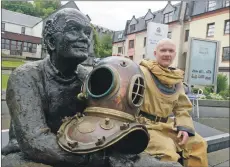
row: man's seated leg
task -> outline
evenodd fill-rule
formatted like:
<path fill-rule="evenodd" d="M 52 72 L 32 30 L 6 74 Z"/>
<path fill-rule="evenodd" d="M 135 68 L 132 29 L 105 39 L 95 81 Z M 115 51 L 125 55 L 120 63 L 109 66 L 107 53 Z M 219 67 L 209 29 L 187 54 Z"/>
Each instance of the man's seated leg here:
<path fill-rule="evenodd" d="M 158 158 L 162 161 L 172 161 L 177 162 L 181 155 L 177 154 L 177 150 L 176 146 L 174 142 L 167 134 L 167 133 L 157 130 L 150 130 L 148 131 L 150 135 L 150 140 L 147 149 L 146 148 L 145 152 L 156 157 L 160 157 Z"/>
<path fill-rule="evenodd" d="M 189 137 L 189 139 L 187 143 L 183 152 L 183 157 L 185 158 L 184 163 L 185 166 L 188 167 L 192 166 L 193 167 L 208 167 L 207 149 L 207 143 L 204 139 L 204 138 L 200 136 L 200 135 L 196 133 L 195 136 L 191 137 Z"/>
<path fill-rule="evenodd" d="M 34 162 L 25 158 L 22 152 L 18 152 L 16 153 L 12 153 L 5 156 L 2 156 L 1 165 L 3 167 L 52 167 L 52 166 Z"/>

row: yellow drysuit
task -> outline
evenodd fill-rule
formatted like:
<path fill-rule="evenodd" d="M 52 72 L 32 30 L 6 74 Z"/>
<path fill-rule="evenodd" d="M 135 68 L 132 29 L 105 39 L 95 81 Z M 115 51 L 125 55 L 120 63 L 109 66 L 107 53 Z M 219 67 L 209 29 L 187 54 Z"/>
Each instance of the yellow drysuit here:
<path fill-rule="evenodd" d="M 179 73 L 172 70 L 165 69 L 155 62 L 151 61 L 142 60 L 140 67 L 144 74 L 146 83 L 146 88 L 145 93 L 144 102 L 141 108 L 142 112 L 161 117 L 166 118 L 170 116 L 168 115 L 174 114 L 174 119 L 169 118 L 166 123 L 160 122 L 156 122 L 146 117 L 141 116 L 140 118 L 141 122 L 145 123 L 148 129 L 150 136 L 150 141 L 146 150 L 144 151 L 152 155 L 161 157 L 161 161 L 177 161 L 181 156 L 177 153 L 182 151 L 182 155 L 184 160 L 184 166 L 193 167 L 208 167 L 207 154 L 207 143 L 199 134 L 195 133 L 193 124 L 192 119 L 189 114 L 193 106 L 184 92 L 182 81 L 183 75 Z M 170 85 L 172 84 L 176 85 L 174 93 L 167 93 L 160 91 L 159 87 L 159 83 L 152 77 L 156 76 L 159 82 Z M 179 140 L 177 136 L 179 130 L 187 131 L 190 137 L 187 143 L 182 146 L 178 145 Z M 154 76 L 152 76 L 154 72 Z M 178 76 L 182 76 L 181 78 Z"/>

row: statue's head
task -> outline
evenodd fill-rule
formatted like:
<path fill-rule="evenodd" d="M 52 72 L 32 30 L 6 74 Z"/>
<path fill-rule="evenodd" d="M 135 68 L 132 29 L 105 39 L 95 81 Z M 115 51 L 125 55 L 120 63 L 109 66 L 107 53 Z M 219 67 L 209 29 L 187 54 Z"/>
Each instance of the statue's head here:
<path fill-rule="evenodd" d="M 47 47 L 48 52 L 51 57 L 55 56 L 59 56 L 59 57 L 72 59 L 80 63 L 87 59 L 89 52 L 91 34 L 92 30 L 89 19 L 82 13 L 76 9 L 70 8 L 64 8 L 66 9 L 62 9 L 55 14 L 54 17 L 46 22 L 43 33 L 44 43 Z"/>

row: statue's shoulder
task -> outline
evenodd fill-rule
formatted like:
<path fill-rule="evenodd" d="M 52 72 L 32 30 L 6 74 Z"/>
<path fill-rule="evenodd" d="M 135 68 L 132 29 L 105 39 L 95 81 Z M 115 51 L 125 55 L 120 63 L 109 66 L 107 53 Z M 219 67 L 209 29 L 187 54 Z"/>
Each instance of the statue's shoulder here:
<path fill-rule="evenodd" d="M 39 76 L 39 74 L 42 69 L 42 65 L 44 62 L 44 60 L 38 60 L 40 61 L 28 62 L 18 67 L 11 73 L 10 78 L 20 78 L 29 79 L 33 77 L 34 79 L 38 74 Z"/>

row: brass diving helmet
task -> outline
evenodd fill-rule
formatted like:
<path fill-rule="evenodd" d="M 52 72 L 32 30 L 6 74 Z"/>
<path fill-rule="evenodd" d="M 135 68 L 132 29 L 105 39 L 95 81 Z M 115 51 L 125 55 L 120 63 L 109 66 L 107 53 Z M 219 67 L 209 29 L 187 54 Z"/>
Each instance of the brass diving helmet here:
<path fill-rule="evenodd" d="M 138 123 L 136 118 L 139 112 L 139 108 L 143 102 L 145 83 L 142 73 L 138 65 L 129 59 L 118 57 L 108 57 L 100 61 L 90 73 L 87 77 L 82 88 L 82 92 L 78 97 L 82 99 L 86 99 L 88 107 L 84 111 L 82 116 L 76 115 L 69 120 L 63 123 L 59 130 L 58 137 L 58 142 L 61 147 L 67 151 L 78 154 L 83 154 L 97 151 L 105 148 L 112 147 L 123 153 L 129 153 L 136 154 L 144 151 L 148 144 L 149 139 L 149 135 L 145 126 Z"/>

